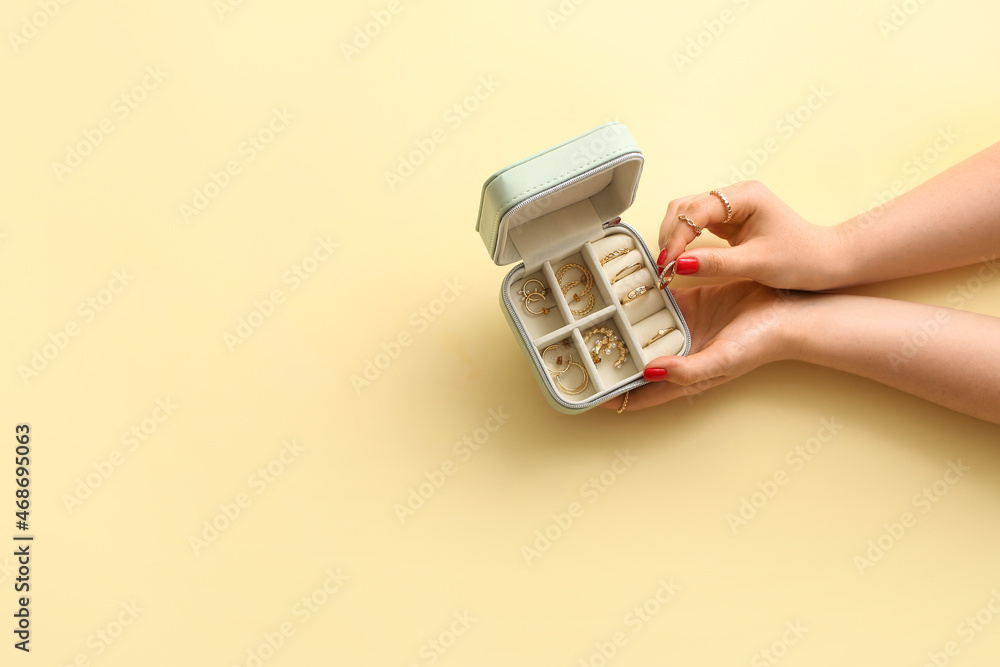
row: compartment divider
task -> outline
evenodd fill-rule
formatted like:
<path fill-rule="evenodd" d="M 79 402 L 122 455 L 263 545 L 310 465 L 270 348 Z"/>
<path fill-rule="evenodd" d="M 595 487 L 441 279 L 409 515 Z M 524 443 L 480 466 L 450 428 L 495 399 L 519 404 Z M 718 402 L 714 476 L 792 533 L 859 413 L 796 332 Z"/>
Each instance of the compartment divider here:
<path fill-rule="evenodd" d="M 581 364 L 585 368 L 590 380 L 591 385 L 595 387 L 597 393 L 605 392 L 605 386 L 603 381 L 598 372 L 596 367 L 591 358 L 579 329 L 574 329 L 572 339 L 581 358 L 574 357 L 574 360 Z"/>
<path fill-rule="evenodd" d="M 550 290 L 553 299 L 563 318 L 563 322 L 573 323 L 575 319 L 571 312 L 564 295 L 560 289 L 550 262 L 546 260 L 542 265 L 541 269 Z"/>

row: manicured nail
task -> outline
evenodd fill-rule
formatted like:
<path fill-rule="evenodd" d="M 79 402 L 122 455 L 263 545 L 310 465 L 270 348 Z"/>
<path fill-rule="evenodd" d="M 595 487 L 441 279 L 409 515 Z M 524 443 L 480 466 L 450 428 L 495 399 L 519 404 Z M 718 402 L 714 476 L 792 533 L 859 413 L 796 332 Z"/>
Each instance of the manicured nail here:
<path fill-rule="evenodd" d="M 667 253 L 667 249 L 663 249 L 659 255 L 657 261 L 657 265 L 661 270 L 666 263 Z"/>
<path fill-rule="evenodd" d="M 666 380 L 668 373 L 666 369 L 660 368 L 646 368 L 643 374 L 645 381 L 656 382 Z"/>
<path fill-rule="evenodd" d="M 697 272 L 699 267 L 698 259 L 694 257 L 685 257 L 677 259 L 677 274 L 682 275 L 689 275 Z"/>

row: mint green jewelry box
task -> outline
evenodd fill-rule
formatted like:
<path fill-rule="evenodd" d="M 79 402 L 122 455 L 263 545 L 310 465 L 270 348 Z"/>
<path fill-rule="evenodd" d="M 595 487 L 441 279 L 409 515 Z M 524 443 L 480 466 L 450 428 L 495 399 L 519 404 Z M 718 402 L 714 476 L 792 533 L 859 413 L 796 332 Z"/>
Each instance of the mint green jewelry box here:
<path fill-rule="evenodd" d="M 610 123 L 500 170 L 484 183 L 476 229 L 497 266 L 521 261 L 505 276 L 500 293 L 501 308 L 549 403 L 558 411 L 570 414 L 583 412 L 645 384 L 642 369 L 657 356 L 688 354 L 691 343 L 689 329 L 669 289 L 658 289 L 656 261 L 638 233 L 619 219 L 634 201 L 644 159 L 630 132 L 620 123 Z M 623 361 L 620 347 L 596 346 L 609 330 L 627 350 Z M 589 291 L 583 268 L 592 276 Z"/>

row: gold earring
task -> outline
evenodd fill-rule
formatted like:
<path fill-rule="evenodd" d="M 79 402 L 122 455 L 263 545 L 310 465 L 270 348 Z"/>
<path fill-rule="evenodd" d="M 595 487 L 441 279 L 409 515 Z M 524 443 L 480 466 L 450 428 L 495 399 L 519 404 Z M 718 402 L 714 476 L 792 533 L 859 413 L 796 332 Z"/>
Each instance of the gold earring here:
<path fill-rule="evenodd" d="M 624 341 L 619 339 L 613 331 L 605 327 L 594 327 L 585 334 L 584 339 L 585 343 L 589 343 L 590 338 L 601 333 L 602 337 L 591 351 L 591 357 L 595 365 L 600 364 L 603 359 L 599 356 L 602 352 L 606 355 L 610 355 L 614 349 L 618 349 L 619 353 L 619 357 L 615 364 L 615 368 L 620 368 L 626 359 L 628 351 Z"/>
<path fill-rule="evenodd" d="M 529 307 L 529 303 L 536 301 L 544 301 L 549 291 L 539 279 L 532 279 L 524 282 L 519 293 L 521 298 L 524 302 L 525 311 L 533 315 L 541 315 L 548 314 L 551 309 L 547 307 L 543 307 L 540 311 L 534 311 Z M 540 289 L 536 289 L 528 290 L 527 288 L 530 283 L 537 283 Z"/>
<path fill-rule="evenodd" d="M 566 372 L 573 363 L 573 358 L 571 353 L 567 354 L 566 367 L 560 370 L 554 370 L 549 367 L 545 360 L 545 356 L 552 348 L 572 348 L 568 340 L 565 340 L 560 343 L 553 344 L 544 349 L 542 353 L 542 361 L 547 370 L 555 377 L 556 377 Z M 556 358 L 556 365 L 557 367 L 563 364 L 563 356 L 561 355 Z"/>
<path fill-rule="evenodd" d="M 565 372 L 555 376 L 555 382 L 565 394 L 576 395 L 582 393 L 589 385 L 589 376 L 583 366 L 576 362 L 571 362 L 567 368 L 567 372 L 569 370 L 569 366 L 575 366 L 579 367 L 583 375 L 583 382 L 577 387 L 569 388 L 562 384 L 561 379 Z"/>
<path fill-rule="evenodd" d="M 576 303 L 584 296 L 589 296 L 587 305 L 580 309 L 576 310 L 571 309 L 571 313 L 576 317 L 582 317 L 591 312 L 594 306 L 595 302 L 594 296 L 591 292 L 594 280 L 593 276 L 587 268 L 578 264 L 571 263 L 563 266 L 557 271 L 555 275 L 560 286 L 561 290 L 564 295 L 573 287 L 580 284 L 584 285 L 583 291 L 578 294 L 573 294 L 573 299 Z M 572 281 L 563 285 L 562 280 L 563 276 L 571 269 L 579 269 L 582 273 L 582 277 L 580 281 Z"/>

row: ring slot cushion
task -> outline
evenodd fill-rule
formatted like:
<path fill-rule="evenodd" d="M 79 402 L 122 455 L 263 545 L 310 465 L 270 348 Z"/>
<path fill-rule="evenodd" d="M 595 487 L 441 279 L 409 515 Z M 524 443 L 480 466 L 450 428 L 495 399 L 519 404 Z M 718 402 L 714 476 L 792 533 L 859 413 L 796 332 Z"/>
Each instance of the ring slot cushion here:
<path fill-rule="evenodd" d="M 658 354 L 686 355 L 690 348 L 690 332 L 669 289 L 655 290 L 656 262 L 638 233 L 619 219 L 635 200 L 644 159 L 630 132 L 620 123 L 608 123 L 499 171 L 484 182 L 476 228 L 493 261 L 499 265 L 517 263 L 502 283 L 500 301 L 504 314 L 545 395 L 554 409 L 571 414 L 583 412 L 645 383 L 641 373 L 650 358 L 632 327 L 649 317 L 674 322 L 678 330 L 653 346 Z M 540 354 L 548 345 L 570 341 L 574 359 L 587 370 L 591 385 L 579 395 L 566 395 L 544 364 Z M 584 348 L 583 336 L 591 329 L 602 326 L 613 331 L 627 344 L 628 357 L 619 369 L 612 367 L 618 356 L 595 363 L 591 358 L 594 339 Z M 593 277 L 594 304 L 591 311 L 579 314 L 589 297 L 573 302 L 579 286 L 562 291 L 555 275 L 567 262 L 585 266 Z M 549 291 L 547 299 L 532 302 L 532 310 L 548 307 L 550 312 L 541 316 L 528 313 L 519 292 L 526 280 L 539 279 Z M 642 284 L 647 281 L 650 292 L 623 306 L 621 296 Z M 610 283 L 619 269 L 639 262 L 643 266 L 615 284 Z M 601 260 L 620 247 L 631 251 L 602 265 Z M 574 268 L 563 279 L 564 284 L 580 275 Z M 540 288 L 537 283 L 529 283 L 529 290 Z"/>

